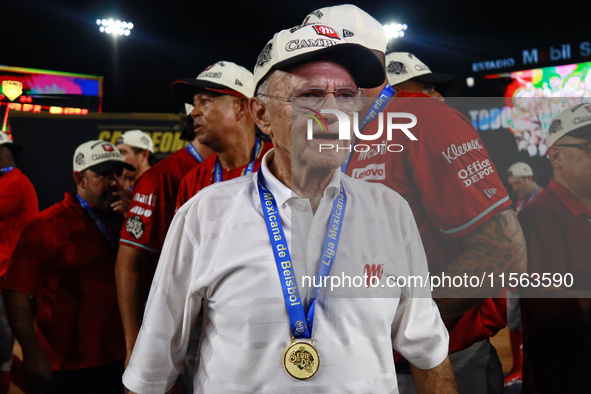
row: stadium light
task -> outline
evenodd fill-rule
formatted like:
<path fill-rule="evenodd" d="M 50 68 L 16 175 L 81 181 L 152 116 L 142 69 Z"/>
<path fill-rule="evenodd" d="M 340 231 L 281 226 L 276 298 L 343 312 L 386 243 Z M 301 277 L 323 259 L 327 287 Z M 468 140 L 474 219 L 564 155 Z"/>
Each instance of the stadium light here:
<path fill-rule="evenodd" d="M 133 23 L 124 21 L 109 19 L 97 19 L 96 23 L 101 33 L 123 36 L 129 36 L 134 26 Z"/>
<path fill-rule="evenodd" d="M 388 39 L 397 39 L 403 37 L 404 37 L 406 29 L 408 28 L 407 24 L 394 23 L 390 23 L 383 26 L 386 32 Z"/>

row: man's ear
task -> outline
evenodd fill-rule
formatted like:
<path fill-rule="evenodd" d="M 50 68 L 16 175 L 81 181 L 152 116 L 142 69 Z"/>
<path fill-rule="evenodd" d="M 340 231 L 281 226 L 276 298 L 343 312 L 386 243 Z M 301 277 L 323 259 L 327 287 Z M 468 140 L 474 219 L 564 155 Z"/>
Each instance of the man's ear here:
<path fill-rule="evenodd" d="M 145 162 L 148 162 L 149 161 L 149 157 L 150 153 L 149 150 L 145 149 L 141 152 L 142 156 L 145 160 Z M 136 169 L 137 171 L 137 168 Z"/>
<path fill-rule="evenodd" d="M 265 103 L 263 103 L 259 98 L 253 97 L 248 100 L 250 112 L 256 124 L 262 132 L 272 138 L 272 131 L 269 111 Z"/>
<path fill-rule="evenodd" d="M 86 178 L 83 172 L 74 171 L 73 176 L 77 186 L 80 188 L 85 189 L 86 183 Z"/>
<path fill-rule="evenodd" d="M 550 159 L 551 163 L 554 168 L 561 168 L 562 164 L 563 154 L 562 150 L 557 147 L 552 146 L 548 148 L 547 153 L 549 159 Z"/>
<path fill-rule="evenodd" d="M 235 99 L 235 103 L 236 119 L 239 120 L 250 114 L 249 109 L 249 99 L 245 97 Z"/>

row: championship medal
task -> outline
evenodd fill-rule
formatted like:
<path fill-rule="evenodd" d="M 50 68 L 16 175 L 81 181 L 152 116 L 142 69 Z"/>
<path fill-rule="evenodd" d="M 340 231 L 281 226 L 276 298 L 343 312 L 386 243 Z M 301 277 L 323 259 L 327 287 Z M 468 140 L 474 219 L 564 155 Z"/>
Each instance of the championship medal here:
<path fill-rule="evenodd" d="M 305 313 L 291 262 L 291 258 L 285 235 L 278 212 L 277 204 L 272 194 L 266 187 L 263 172 L 259 169 L 258 176 L 258 191 L 274 256 L 282 286 L 287 311 L 293 336 L 290 344 L 285 351 L 283 357 L 283 363 L 288 374 L 297 379 L 306 380 L 315 375 L 319 368 L 320 360 L 311 335 L 312 331 L 316 301 L 322 288 L 317 288 L 315 296 L 311 299 L 310 306 Z M 338 197 L 334 200 L 332 212 L 325 240 L 319 272 L 319 277 L 326 277 L 330 272 L 338 246 L 346 204 L 346 194 L 341 183 Z M 295 342 L 295 338 L 309 338 L 310 342 Z M 294 286 L 296 291 L 289 291 L 293 288 L 288 286 Z"/>
<path fill-rule="evenodd" d="M 304 380 L 311 378 L 318 370 L 320 361 L 318 352 L 313 345 L 306 342 L 292 342 L 292 344 L 285 350 L 283 358 L 284 366 L 287 372 L 293 377 L 297 379 Z"/>

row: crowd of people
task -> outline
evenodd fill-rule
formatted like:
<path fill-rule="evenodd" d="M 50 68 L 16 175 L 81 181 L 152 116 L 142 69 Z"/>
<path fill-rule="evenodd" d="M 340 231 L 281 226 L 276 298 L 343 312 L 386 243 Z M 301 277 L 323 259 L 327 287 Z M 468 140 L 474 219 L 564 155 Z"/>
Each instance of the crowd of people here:
<path fill-rule="evenodd" d="M 275 33 L 259 54 L 253 71 L 224 59 L 202 70 L 196 78 L 178 78 L 171 83 L 172 97 L 190 106 L 190 128 L 182 133 L 188 145 L 155 164 L 153 142 L 142 130 L 128 130 L 114 144 L 98 140 L 83 142 L 72 155 L 76 190 L 65 194 L 64 200 L 39 213 L 35 190 L 13 159 L 21 148 L 0 131 L 0 287 L 2 294 L 0 329 L 0 393 L 7 392 L 14 337 L 21 345 L 27 393 L 275 393 L 279 392 L 358 393 L 503 393 L 504 387 L 523 383 L 524 393 L 576 393 L 591 389 L 587 371 L 591 362 L 590 302 L 585 288 L 591 281 L 588 265 L 591 243 L 591 104 L 579 104 L 561 113 L 551 122 L 546 139 L 554 176 L 546 189 L 537 184 L 527 163 L 514 163 L 506 179 L 520 198 L 514 206 L 477 131 L 464 116 L 447 105 L 436 87 L 454 77 L 434 72 L 410 52 L 387 52 L 387 39 L 380 22 L 359 8 L 349 4 L 315 9 L 300 24 Z M 519 293 L 503 279 L 541 274 L 575 275 L 576 286 L 556 284 L 532 295 L 522 281 Z M 509 324 L 514 369 L 506 377 L 490 338 Z M 433 286 L 435 279 L 447 276 L 450 284 L 461 278 L 488 278 L 486 286 Z M 333 286 L 336 279 L 364 277 L 360 285 Z M 347 125 L 350 139 L 341 139 L 342 123 Z M 423 286 L 400 278 L 426 279 Z"/>

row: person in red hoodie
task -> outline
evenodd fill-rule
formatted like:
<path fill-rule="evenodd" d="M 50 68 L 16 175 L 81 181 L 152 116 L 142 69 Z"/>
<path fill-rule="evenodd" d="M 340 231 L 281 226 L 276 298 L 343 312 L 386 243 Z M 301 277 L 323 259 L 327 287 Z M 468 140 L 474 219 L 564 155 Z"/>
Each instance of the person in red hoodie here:
<path fill-rule="evenodd" d="M 37 195 L 33 186 L 29 179 L 16 167 L 15 156 L 22 148 L 14 143 L 6 133 L 0 131 L 0 276 L 5 273 L 15 246 L 24 227 L 39 212 Z M 0 297 L 0 394 L 5 394 L 9 391 L 10 379 L 10 373 L 14 342 L 14 336 L 6 319 L 3 302 Z"/>

